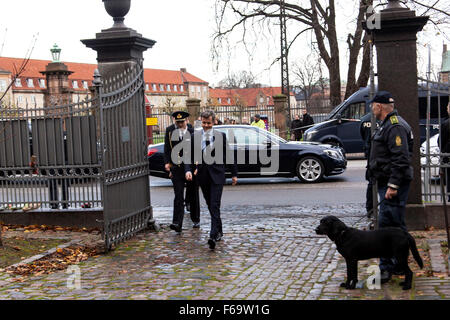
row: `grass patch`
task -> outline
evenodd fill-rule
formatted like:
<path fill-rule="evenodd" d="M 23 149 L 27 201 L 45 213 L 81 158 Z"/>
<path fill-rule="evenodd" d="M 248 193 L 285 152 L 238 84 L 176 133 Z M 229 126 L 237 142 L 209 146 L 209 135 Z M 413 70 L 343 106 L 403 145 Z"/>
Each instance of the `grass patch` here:
<path fill-rule="evenodd" d="M 0 268 L 3 268 L 12 265 L 37 254 L 42 253 L 50 249 L 66 242 L 67 241 L 61 240 L 48 240 L 34 239 L 12 238 L 5 238 L 7 239 L 2 239 L 3 243 L 3 247 L 0 247 Z"/>

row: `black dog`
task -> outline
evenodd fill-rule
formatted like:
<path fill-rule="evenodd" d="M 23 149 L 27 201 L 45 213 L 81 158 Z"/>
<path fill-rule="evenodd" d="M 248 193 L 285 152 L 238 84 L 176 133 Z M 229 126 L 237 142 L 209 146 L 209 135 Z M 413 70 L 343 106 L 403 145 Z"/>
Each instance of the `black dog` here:
<path fill-rule="evenodd" d="M 401 283 L 403 290 L 409 290 L 411 287 L 413 274 L 408 265 L 409 250 L 411 250 L 414 258 L 420 267 L 423 268 L 423 262 L 418 252 L 414 238 L 407 232 L 399 228 L 391 227 L 384 228 L 372 231 L 363 231 L 348 227 L 340 220 L 334 216 L 328 216 L 320 220 L 320 224 L 315 230 L 317 234 L 327 235 L 331 240 L 335 242 L 338 252 L 345 258 L 347 267 L 347 281 L 340 286 L 349 289 L 354 289 L 357 282 L 357 264 L 358 260 L 364 260 L 374 258 L 390 258 L 395 257 L 398 263 L 397 267 L 405 273 L 405 281 Z"/>

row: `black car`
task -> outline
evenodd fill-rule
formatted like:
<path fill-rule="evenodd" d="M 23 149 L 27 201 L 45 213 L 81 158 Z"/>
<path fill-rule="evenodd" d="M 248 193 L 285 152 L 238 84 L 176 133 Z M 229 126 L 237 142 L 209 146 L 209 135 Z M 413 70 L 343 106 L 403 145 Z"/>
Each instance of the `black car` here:
<path fill-rule="evenodd" d="M 318 182 L 325 176 L 339 175 L 345 171 L 347 164 L 344 152 L 341 147 L 311 142 L 305 142 L 287 141 L 272 133 L 254 126 L 242 125 L 219 125 L 212 128 L 226 134 L 230 145 L 234 150 L 238 165 L 239 177 L 290 177 L 297 176 L 302 182 L 311 183 Z M 164 147 L 163 143 L 148 145 L 148 156 L 150 171 L 150 175 L 169 179 L 168 174 L 164 169 L 163 151 Z"/>

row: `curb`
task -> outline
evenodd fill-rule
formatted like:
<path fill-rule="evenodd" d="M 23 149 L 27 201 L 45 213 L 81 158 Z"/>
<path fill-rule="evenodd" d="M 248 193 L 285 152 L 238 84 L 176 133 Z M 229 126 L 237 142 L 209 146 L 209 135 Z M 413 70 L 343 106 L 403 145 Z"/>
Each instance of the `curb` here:
<path fill-rule="evenodd" d="M 73 240 L 66 243 L 50 249 L 47 251 L 43 253 L 39 254 L 36 255 L 26 259 L 15 264 L 4 268 L 5 269 L 12 267 L 17 267 L 21 265 L 28 264 L 29 264 L 37 260 L 41 259 L 54 253 L 59 249 L 62 249 L 78 243 L 82 241 L 78 239 L 77 240 Z"/>
<path fill-rule="evenodd" d="M 445 239 L 428 239 L 427 242 L 430 250 L 429 255 L 430 253 L 431 264 L 433 273 L 447 273 L 447 269 L 445 264 L 444 261 L 445 260 L 441 250 L 441 245 L 440 243 Z"/>

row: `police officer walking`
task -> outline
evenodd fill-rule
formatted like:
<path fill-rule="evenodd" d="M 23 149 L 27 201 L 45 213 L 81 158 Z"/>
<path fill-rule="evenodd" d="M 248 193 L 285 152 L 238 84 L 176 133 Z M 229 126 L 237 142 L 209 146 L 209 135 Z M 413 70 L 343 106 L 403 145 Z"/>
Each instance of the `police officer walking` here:
<path fill-rule="evenodd" d="M 369 167 L 370 177 L 376 179 L 378 186 L 378 193 L 380 200 L 380 206 L 378 222 L 378 228 L 391 227 L 398 227 L 406 231 L 407 230 L 404 218 L 405 208 L 411 181 L 413 177 L 413 170 L 411 164 L 411 160 L 413 148 L 413 136 L 411 128 L 407 122 L 394 109 L 394 100 L 389 92 L 385 91 L 379 91 L 371 101 L 373 115 L 382 122 L 379 127 L 372 136 L 369 163 Z M 388 258 L 380 258 L 381 283 L 384 283 L 390 280 L 391 274 L 396 272 L 395 267 L 395 261 Z"/>
<path fill-rule="evenodd" d="M 170 228 L 176 232 L 181 233 L 184 215 L 184 191 L 186 182 L 186 195 L 189 200 L 189 207 L 190 215 L 194 228 L 199 228 L 200 224 L 200 209 L 198 185 L 197 180 L 186 181 L 185 176 L 183 158 L 183 152 L 182 148 L 174 148 L 180 143 L 190 141 L 190 138 L 194 131 L 193 127 L 187 123 L 187 118 L 189 117 L 189 113 L 182 111 L 177 111 L 172 114 L 175 123 L 167 127 L 165 135 L 164 154 L 165 170 L 170 172 L 170 176 L 173 186 L 175 195 L 173 207 L 173 219 Z"/>

